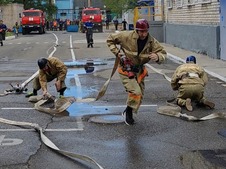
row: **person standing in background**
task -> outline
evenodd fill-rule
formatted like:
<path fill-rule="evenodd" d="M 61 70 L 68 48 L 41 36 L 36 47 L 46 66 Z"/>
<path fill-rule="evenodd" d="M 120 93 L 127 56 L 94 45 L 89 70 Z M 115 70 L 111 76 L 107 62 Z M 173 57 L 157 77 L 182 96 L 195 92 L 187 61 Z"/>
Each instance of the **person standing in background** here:
<path fill-rule="evenodd" d="M 123 30 L 126 30 L 127 23 L 125 19 L 122 21 L 123 26 Z"/>
<path fill-rule="evenodd" d="M 7 27 L 4 23 L 3 25 L 3 20 L 0 20 L 0 43 L 2 47 L 3 45 L 3 40 L 5 40 L 5 36 L 7 29 Z"/>

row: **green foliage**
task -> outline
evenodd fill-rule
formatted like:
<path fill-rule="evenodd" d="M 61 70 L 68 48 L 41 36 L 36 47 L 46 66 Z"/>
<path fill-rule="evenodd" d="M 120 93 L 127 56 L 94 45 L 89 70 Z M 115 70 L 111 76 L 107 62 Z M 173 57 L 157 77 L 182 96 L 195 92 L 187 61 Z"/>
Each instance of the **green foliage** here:
<path fill-rule="evenodd" d="M 122 11 L 127 11 L 129 9 L 133 9 L 137 6 L 136 5 L 137 0 L 103 0 L 103 1 L 105 5 L 108 10 L 112 10 L 110 11 L 117 14 L 117 15 L 121 15 L 122 13 Z"/>
<path fill-rule="evenodd" d="M 0 0 L 0 5 L 5 5 L 13 2 L 13 0 Z"/>

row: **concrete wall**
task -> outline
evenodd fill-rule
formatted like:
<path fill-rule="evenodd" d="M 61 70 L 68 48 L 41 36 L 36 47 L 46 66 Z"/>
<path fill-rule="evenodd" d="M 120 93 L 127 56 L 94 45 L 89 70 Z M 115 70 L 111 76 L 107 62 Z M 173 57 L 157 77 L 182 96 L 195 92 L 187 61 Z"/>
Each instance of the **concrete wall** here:
<path fill-rule="evenodd" d="M 219 47 L 220 43 L 220 26 L 214 26 L 194 25 L 193 25 L 171 24 L 165 23 L 164 26 L 164 42 L 170 44 L 171 44 L 177 47 L 189 50 L 199 53 L 205 54 L 211 57 L 211 58 L 215 58 L 219 59 L 220 57 L 220 51 Z"/>
<path fill-rule="evenodd" d="M 169 23 L 190 24 L 211 25 L 219 25 L 220 19 L 220 14 L 219 7 L 220 9 L 220 4 L 219 0 L 212 0 L 208 2 L 207 0 L 206 1 L 200 0 L 193 0 L 193 3 L 188 4 L 188 0 L 166 0 L 165 3 L 164 7 L 166 22 Z M 171 1 L 172 4 L 169 8 L 167 1 Z"/>
<path fill-rule="evenodd" d="M 165 23 L 164 26 L 164 42 L 174 45 L 178 47 L 197 52 L 201 53 L 206 54 L 212 58 L 220 58 L 220 48 L 219 50 L 220 42 L 220 4 L 219 0 L 191 0 L 193 1 L 185 0 L 167 0 L 164 4 Z"/>
<path fill-rule="evenodd" d="M 12 29 L 15 23 L 16 22 L 20 23 L 21 19 L 20 17 L 19 19 L 19 13 L 22 13 L 23 9 L 23 4 L 12 3 L 4 6 L 0 6 L 1 11 L 0 14 L 0 19 L 2 19 L 4 23 L 5 24 L 6 24 L 8 28 Z"/>
<path fill-rule="evenodd" d="M 164 34 L 163 25 L 163 21 L 153 21 L 149 22 L 150 27 L 149 29 L 149 33 L 160 42 L 164 42 Z"/>

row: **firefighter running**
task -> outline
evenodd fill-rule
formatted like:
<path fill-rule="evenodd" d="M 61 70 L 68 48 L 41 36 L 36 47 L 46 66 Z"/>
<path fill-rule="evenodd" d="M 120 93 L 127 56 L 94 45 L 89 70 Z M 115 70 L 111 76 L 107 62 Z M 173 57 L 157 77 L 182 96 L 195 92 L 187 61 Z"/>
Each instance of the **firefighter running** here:
<path fill-rule="evenodd" d="M 149 25 L 146 19 L 140 19 L 136 22 L 136 26 L 134 31 L 130 31 L 114 33 L 109 35 L 107 39 L 107 43 L 109 48 L 113 54 L 120 58 L 121 62 L 118 68 L 118 72 L 123 85 L 128 93 L 127 106 L 125 110 L 122 114 L 124 117 L 126 125 L 133 125 L 135 122 L 133 118 L 133 113 L 137 113 L 140 106 L 142 102 L 145 87 L 144 80 L 148 73 L 146 68 L 145 68 L 144 64 L 149 62 L 150 60 L 155 62 L 159 64 L 163 62 L 166 56 L 166 52 L 157 40 L 148 33 Z M 116 47 L 120 44 L 120 48 Z"/>
<path fill-rule="evenodd" d="M 177 104 L 180 106 L 185 106 L 188 111 L 192 111 L 193 109 L 191 102 L 194 101 L 198 104 L 200 105 L 200 104 L 208 107 L 212 109 L 213 108 L 215 107 L 215 104 L 207 100 L 204 96 L 204 87 L 207 83 L 208 79 L 207 75 L 203 68 L 197 65 L 195 56 L 191 56 L 187 57 L 186 62 L 185 64 L 179 66 L 174 73 L 171 79 L 171 85 L 173 90 L 178 90 L 177 100 Z"/>

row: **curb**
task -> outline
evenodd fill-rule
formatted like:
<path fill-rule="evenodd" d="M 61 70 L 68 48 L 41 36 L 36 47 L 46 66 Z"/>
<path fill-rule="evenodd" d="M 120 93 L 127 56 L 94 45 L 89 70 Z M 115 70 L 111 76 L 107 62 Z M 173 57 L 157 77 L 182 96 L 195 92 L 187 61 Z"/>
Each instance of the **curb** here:
<path fill-rule="evenodd" d="M 181 64 L 185 63 L 185 60 L 180 58 L 180 57 L 174 55 L 169 53 L 167 53 L 167 58 L 177 63 Z M 213 72 L 210 70 L 204 68 L 204 69 L 206 72 L 208 74 L 221 80 L 225 82 L 226 82 L 226 78 L 214 72 Z"/>

